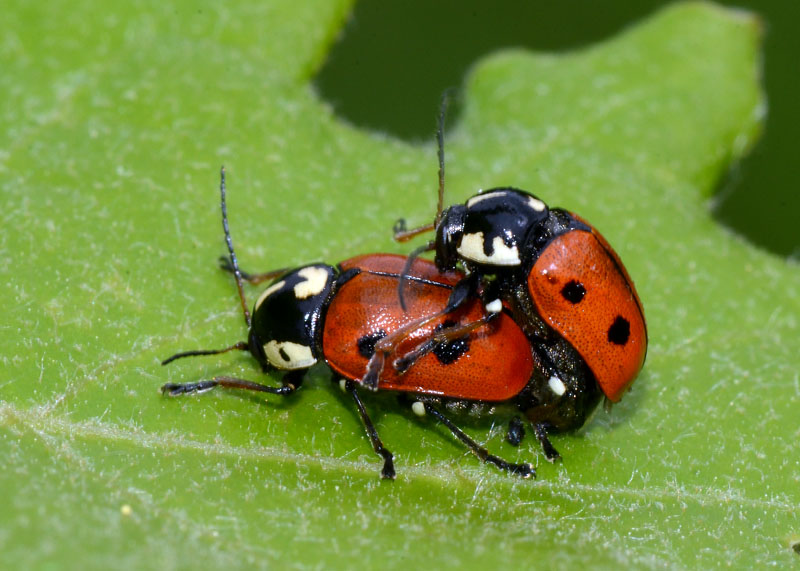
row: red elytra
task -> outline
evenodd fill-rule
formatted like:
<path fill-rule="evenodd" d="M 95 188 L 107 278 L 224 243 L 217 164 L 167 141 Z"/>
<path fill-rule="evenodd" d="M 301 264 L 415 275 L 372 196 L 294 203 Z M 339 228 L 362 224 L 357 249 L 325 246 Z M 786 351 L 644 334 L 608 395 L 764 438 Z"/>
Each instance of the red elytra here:
<path fill-rule="evenodd" d="M 571 215 L 592 228 L 592 232 L 574 230 L 558 236 L 549 243 L 536 261 L 528 277 L 528 289 L 541 317 L 573 346 L 589 366 L 606 397 L 613 402 L 618 402 L 643 366 L 647 345 L 647 331 L 641 303 L 632 281 L 616 253 L 598 231 L 577 215 Z M 577 302 L 569 300 L 563 293 L 568 284 L 580 284 L 586 293 Z"/>
<path fill-rule="evenodd" d="M 259 274 L 243 273 L 238 266 L 227 218 L 225 172 L 222 168 L 220 179 L 222 223 L 229 255 L 222 265 L 235 276 L 243 315 L 248 327 L 247 339 L 223 348 L 182 351 L 162 360 L 163 366 L 183 357 L 217 355 L 236 350 L 249 352 L 265 371 L 272 368 L 285 371 L 279 387 L 225 375 L 190 383 L 164 383 L 162 393 L 172 396 L 203 392 L 219 387 L 284 396 L 292 395 L 300 388 L 309 369 L 322 358 L 332 367 L 336 383 L 352 399 L 376 454 L 383 459 L 381 478 L 395 478 L 393 454 L 385 447 L 360 395 L 363 388 L 405 391 L 418 395 L 411 405 L 414 414 L 434 417 L 484 462 L 526 479 L 536 475 L 531 463 L 511 463 L 493 455 L 466 434 L 439 409 L 443 404 L 440 395 L 455 400 L 502 401 L 517 396 L 521 407 L 540 402 L 528 387 L 541 380 L 540 362 L 534 363 L 533 348 L 518 325 L 491 301 L 491 312 L 477 299 L 466 299 L 464 274 L 439 272 L 433 263 L 420 260 L 409 266 L 411 274 L 404 277 L 412 299 L 408 313 L 398 304 L 397 297 L 407 259 L 396 255 L 368 255 L 349 260 L 338 267 L 320 263 Z M 257 284 L 272 279 L 272 283 L 262 292 L 250 313 L 242 282 Z M 536 424 L 536 434 L 550 460 L 559 456 L 547 439 L 545 425 Z"/>
<path fill-rule="evenodd" d="M 421 259 L 414 260 L 406 290 L 407 312 L 402 311 L 397 302 L 397 286 L 406 258 L 398 255 L 373 254 L 353 258 L 340 264 L 343 271 L 357 267 L 361 272 L 343 284 L 337 291 L 328 309 L 323 331 L 322 344 L 325 359 L 333 370 L 346 378 L 359 379 L 365 376 L 368 358 L 359 351 L 358 341 L 382 332 L 390 333 L 418 318 L 436 313 L 446 304 L 453 287 L 464 276 L 456 272 L 440 273 L 432 262 Z M 377 385 L 381 389 L 493 402 L 508 400 L 519 394 L 531 378 L 534 366 L 529 340 L 505 310 L 488 324 L 469 334 L 467 350 L 451 363 L 445 363 L 432 353 L 425 355 L 402 375 L 390 366 L 385 367 Z M 485 313 L 482 303 L 475 297 L 452 313 L 418 329 L 398 346 L 395 354 L 402 355 L 413 349 L 421 340 L 429 338 L 433 329 L 445 323 L 465 323 L 479 320 Z"/>

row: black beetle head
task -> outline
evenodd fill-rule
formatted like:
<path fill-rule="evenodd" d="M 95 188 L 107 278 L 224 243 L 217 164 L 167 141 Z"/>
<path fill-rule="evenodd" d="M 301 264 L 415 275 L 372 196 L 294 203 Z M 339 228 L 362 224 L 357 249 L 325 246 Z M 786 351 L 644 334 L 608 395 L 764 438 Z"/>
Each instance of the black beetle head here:
<path fill-rule="evenodd" d="M 459 254 L 457 250 L 463 234 L 464 222 L 467 211 L 467 207 L 463 205 L 454 205 L 444 210 L 440 221 L 436 228 L 436 236 L 435 243 L 436 247 L 435 264 L 440 271 L 449 271 L 455 269 L 457 263 L 459 259 Z"/>

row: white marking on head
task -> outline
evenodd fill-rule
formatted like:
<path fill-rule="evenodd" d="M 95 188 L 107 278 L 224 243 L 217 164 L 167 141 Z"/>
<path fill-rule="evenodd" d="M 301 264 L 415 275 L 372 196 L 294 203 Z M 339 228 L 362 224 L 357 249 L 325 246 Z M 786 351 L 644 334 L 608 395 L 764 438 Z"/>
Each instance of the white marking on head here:
<path fill-rule="evenodd" d="M 498 190 L 479 194 L 469 199 L 466 204 L 467 208 L 471 208 L 476 204 L 487 199 L 502 197 L 504 195 L 508 193 L 503 190 Z"/>
<path fill-rule="evenodd" d="M 423 416 L 427 413 L 426 412 L 424 404 L 420 401 L 415 401 L 411 406 L 412 411 L 418 416 Z"/>
<path fill-rule="evenodd" d="M 263 345 L 264 352 L 267 358 L 270 363 L 277 368 L 287 370 L 308 368 L 318 361 L 313 355 L 311 347 L 292 342 L 272 340 Z"/>
<path fill-rule="evenodd" d="M 281 280 L 273 284 L 266 289 L 259 297 L 256 302 L 254 307 L 254 311 L 257 311 L 260 306 L 266 299 L 268 297 L 285 286 L 285 281 Z"/>
<path fill-rule="evenodd" d="M 302 300 L 317 295 L 322 292 L 327 284 L 329 274 L 326 268 L 312 266 L 300 269 L 297 274 L 305 279 L 294 286 L 295 298 Z"/>
<path fill-rule="evenodd" d="M 502 309 L 502 303 L 500 299 L 496 299 L 491 302 L 486 304 L 485 308 L 488 313 L 493 314 L 499 313 Z"/>
<path fill-rule="evenodd" d="M 547 208 L 544 202 L 532 196 L 528 196 L 528 202 L 529 206 L 534 210 L 538 212 L 542 212 Z"/>
<path fill-rule="evenodd" d="M 500 266 L 512 266 L 520 264 L 519 252 L 516 246 L 507 247 L 501 237 L 495 236 L 492 242 L 492 251 L 491 255 L 486 255 L 484 249 L 484 235 L 482 231 L 463 235 L 461 242 L 457 248 L 457 252 L 463 257 L 474 262 L 483 263 Z"/>
<path fill-rule="evenodd" d="M 342 391 L 342 392 L 346 392 L 346 380 L 344 379 L 340 379 L 339 382 L 339 386 Z"/>
<path fill-rule="evenodd" d="M 548 381 L 548 385 L 551 390 L 557 395 L 562 396 L 566 391 L 566 387 L 562 380 L 555 376 L 551 376 Z"/>

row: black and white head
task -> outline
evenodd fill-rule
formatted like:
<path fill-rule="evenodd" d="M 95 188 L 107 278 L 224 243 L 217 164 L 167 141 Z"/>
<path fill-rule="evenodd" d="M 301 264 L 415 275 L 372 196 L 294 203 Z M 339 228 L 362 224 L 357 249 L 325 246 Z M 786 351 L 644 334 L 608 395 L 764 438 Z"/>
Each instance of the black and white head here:
<path fill-rule="evenodd" d="M 436 229 L 436 265 L 443 270 L 453 269 L 460 259 L 470 266 L 478 266 L 485 270 L 511 268 L 522 265 L 527 244 L 531 241 L 533 232 L 549 217 L 549 210 L 546 204 L 532 194 L 513 188 L 496 188 L 473 196 L 464 204 L 451 207 L 445 210 Z"/>

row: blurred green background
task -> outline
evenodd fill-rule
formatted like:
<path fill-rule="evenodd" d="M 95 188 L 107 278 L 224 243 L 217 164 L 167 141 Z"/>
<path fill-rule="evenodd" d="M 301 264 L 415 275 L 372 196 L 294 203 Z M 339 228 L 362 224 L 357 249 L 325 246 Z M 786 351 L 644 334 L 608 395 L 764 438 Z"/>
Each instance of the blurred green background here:
<path fill-rule="evenodd" d="M 481 56 L 501 47 L 524 47 L 538 51 L 555 52 L 573 50 L 604 39 L 670 3 L 651 0 L 617 0 L 603 3 L 587 0 L 552 2 L 449 0 L 430 2 L 423 0 L 361 0 L 315 81 L 320 93 L 342 117 L 358 126 L 386 132 L 407 140 L 431 139 L 433 133 L 438 100 L 444 88 L 461 85 L 466 69 Z M 719 221 L 761 247 L 783 256 L 800 257 L 800 191 L 800 178 L 795 141 L 800 131 L 799 74 L 800 40 L 796 25 L 800 20 L 800 3 L 783 0 L 719 2 L 726 6 L 746 8 L 761 15 L 764 25 L 764 79 L 770 105 L 764 136 L 754 151 L 723 179 L 710 205 Z"/>

